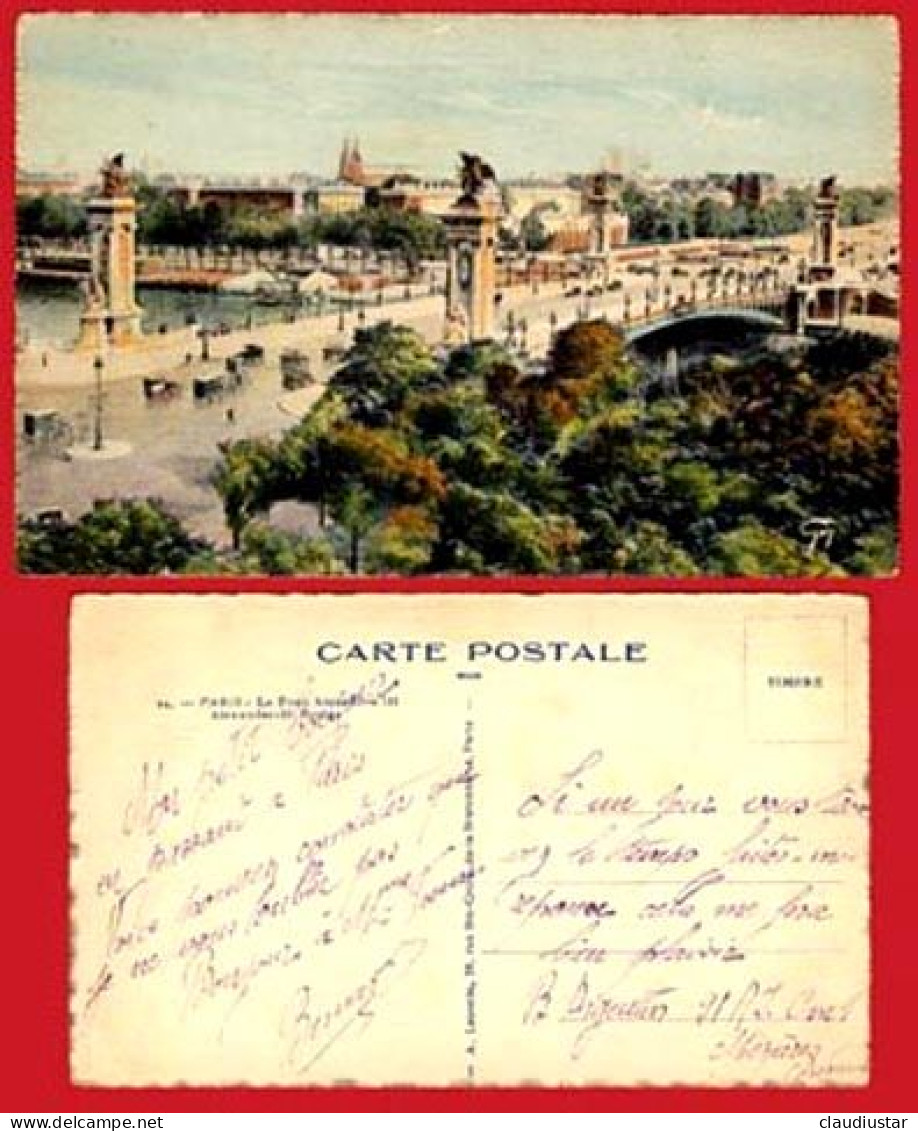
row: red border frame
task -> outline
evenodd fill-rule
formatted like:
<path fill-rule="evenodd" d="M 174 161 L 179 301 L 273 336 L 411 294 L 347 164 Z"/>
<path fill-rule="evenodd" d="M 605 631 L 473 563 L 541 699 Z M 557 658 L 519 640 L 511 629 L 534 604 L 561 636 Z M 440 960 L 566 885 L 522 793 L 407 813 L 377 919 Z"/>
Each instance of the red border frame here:
<path fill-rule="evenodd" d="M 914 1053 L 918 995 L 915 822 L 918 765 L 909 725 L 914 719 L 918 592 L 915 556 L 916 507 L 914 494 L 916 405 L 910 390 L 914 291 L 904 279 L 903 398 L 902 430 L 904 451 L 901 573 L 893 579 L 844 583 L 797 581 L 743 582 L 575 579 L 364 581 L 93 579 L 20 577 L 13 570 L 14 470 L 11 443 L 0 464 L 0 617 L 8 660 L 3 680 L 5 749 L 1 825 L 4 845 L 3 968 L 6 978 L 3 1110 L 52 1112 L 289 1111 L 626 1111 L 728 1111 L 901 1112 L 915 1109 Z M 609 1089 L 207 1088 L 129 1089 L 75 1087 L 68 1079 L 68 943 L 67 620 L 71 595 L 87 591 L 409 591 L 844 591 L 870 594 L 872 610 L 872 767 L 873 1039 L 871 1084 L 862 1089 Z M 441 6 L 418 0 L 322 0 L 300 4 L 266 0 L 127 0 L 104 2 L 10 0 L 0 7 L 0 42 L 3 151 L 13 154 L 15 22 L 20 13 L 44 11 L 283 11 L 546 12 L 888 14 L 899 19 L 902 54 L 902 160 L 904 261 L 911 263 L 918 234 L 911 225 L 916 160 L 909 116 L 918 69 L 918 12 L 905 0 L 750 0 L 624 1 L 602 4 L 592 0 L 450 0 Z M 0 408 L 6 437 L 14 434 L 12 293 L 14 162 L 0 165 L 0 249 L 5 257 L 0 308 L 0 349 L 7 378 L 0 386 Z"/>

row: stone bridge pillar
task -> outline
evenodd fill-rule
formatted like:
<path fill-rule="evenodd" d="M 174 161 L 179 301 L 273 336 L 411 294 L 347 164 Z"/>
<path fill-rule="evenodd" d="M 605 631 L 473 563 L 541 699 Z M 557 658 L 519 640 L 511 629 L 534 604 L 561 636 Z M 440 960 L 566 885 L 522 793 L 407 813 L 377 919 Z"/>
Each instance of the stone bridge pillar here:
<path fill-rule="evenodd" d="M 493 200 L 461 198 L 444 216 L 448 250 L 445 339 L 456 345 L 494 337 L 494 309 L 496 289 L 496 246 L 499 205 Z"/>
<path fill-rule="evenodd" d="M 91 266 L 77 348 L 99 350 L 107 346 L 121 346 L 133 344 L 141 339 L 141 310 L 135 299 L 135 265 L 136 201 L 129 191 L 119 158 L 106 165 L 104 194 L 88 202 L 87 209 L 91 251 Z"/>

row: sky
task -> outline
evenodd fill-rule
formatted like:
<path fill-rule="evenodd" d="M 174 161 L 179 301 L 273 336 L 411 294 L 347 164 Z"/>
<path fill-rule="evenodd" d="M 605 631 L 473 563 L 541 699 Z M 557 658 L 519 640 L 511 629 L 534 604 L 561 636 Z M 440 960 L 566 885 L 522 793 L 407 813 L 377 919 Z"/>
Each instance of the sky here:
<path fill-rule="evenodd" d="M 105 155 L 124 149 L 128 164 L 151 171 L 281 174 L 298 170 L 333 176 L 343 137 L 358 135 L 366 162 L 406 164 L 431 175 L 451 175 L 459 148 L 482 153 L 503 177 L 595 168 L 610 149 L 645 159 L 658 173 L 694 175 L 707 171 L 768 170 L 789 178 L 837 173 L 851 183 L 894 179 L 898 153 L 898 47 L 896 22 L 886 17 L 392 16 L 34 14 L 19 21 L 17 163 L 25 169 L 95 170 Z"/>

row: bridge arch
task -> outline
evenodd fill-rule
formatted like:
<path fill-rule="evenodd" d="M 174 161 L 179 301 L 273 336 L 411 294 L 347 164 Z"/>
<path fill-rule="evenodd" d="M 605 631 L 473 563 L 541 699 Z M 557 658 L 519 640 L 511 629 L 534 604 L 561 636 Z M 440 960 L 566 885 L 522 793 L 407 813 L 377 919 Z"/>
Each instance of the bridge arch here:
<path fill-rule="evenodd" d="M 731 332 L 771 334 L 786 329 L 786 322 L 784 316 L 771 310 L 725 306 L 725 307 L 678 313 L 669 312 L 634 325 L 624 327 L 625 341 L 641 350 L 664 345 L 668 339 L 701 338 L 708 333 L 718 336 L 727 336 Z"/>

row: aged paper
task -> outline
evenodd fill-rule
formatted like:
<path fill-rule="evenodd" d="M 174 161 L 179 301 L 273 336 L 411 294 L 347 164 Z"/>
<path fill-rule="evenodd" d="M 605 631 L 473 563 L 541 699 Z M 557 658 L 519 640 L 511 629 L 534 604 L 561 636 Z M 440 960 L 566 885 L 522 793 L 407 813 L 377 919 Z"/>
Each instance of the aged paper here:
<path fill-rule="evenodd" d="M 105 595 L 76 597 L 72 617 L 72 1072 L 77 1081 L 110 1084 L 519 1083 L 852 1085 L 868 1082 L 867 600 L 855 596 L 501 595 L 271 596 Z"/>

